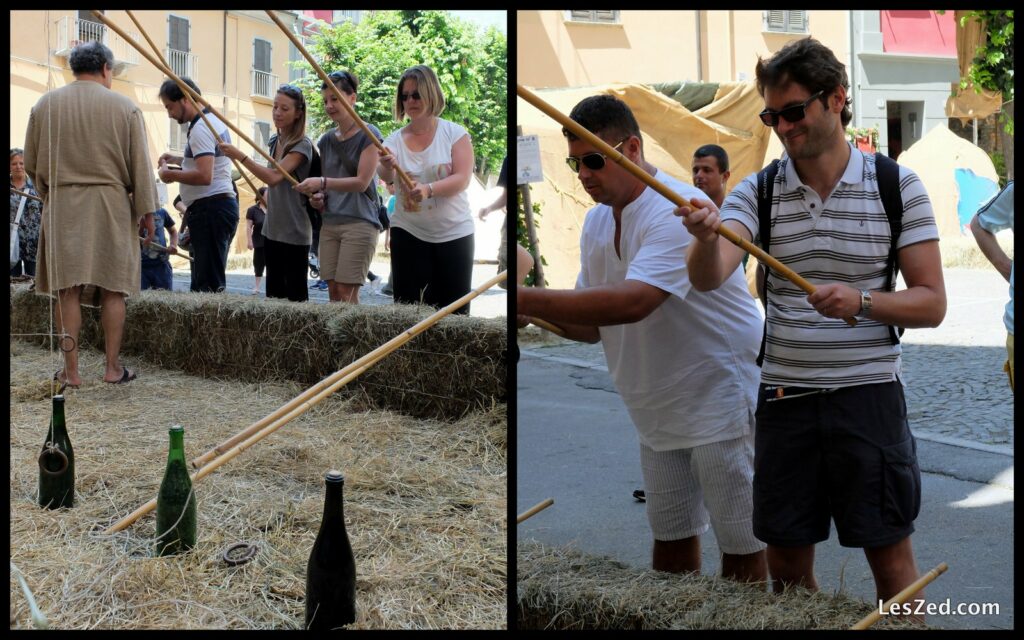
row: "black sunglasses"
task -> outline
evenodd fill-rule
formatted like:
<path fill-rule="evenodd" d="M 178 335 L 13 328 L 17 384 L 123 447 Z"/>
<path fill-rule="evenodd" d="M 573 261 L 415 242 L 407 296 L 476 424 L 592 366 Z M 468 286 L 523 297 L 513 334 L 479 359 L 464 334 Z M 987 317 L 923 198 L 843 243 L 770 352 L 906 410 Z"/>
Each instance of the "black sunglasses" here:
<path fill-rule="evenodd" d="M 336 71 L 328 74 L 328 78 L 333 82 L 336 82 L 340 80 L 344 80 L 350 90 L 351 93 L 355 93 L 356 89 L 356 83 L 353 76 L 348 71 Z M 326 89 L 328 85 L 324 84 L 320 89 Z"/>
<path fill-rule="evenodd" d="M 294 85 L 290 84 L 282 84 L 278 89 L 279 92 L 301 101 L 304 103 L 304 96 L 302 93 L 301 89 Z"/>
<path fill-rule="evenodd" d="M 569 167 L 574 173 L 578 173 L 581 164 L 590 170 L 595 171 L 603 169 L 606 163 L 606 155 L 599 152 L 592 152 L 579 157 L 571 156 L 566 156 L 566 162 Z M 630 138 L 626 137 L 612 148 L 618 151 L 618 147 Z"/>
<path fill-rule="evenodd" d="M 780 117 L 791 123 L 798 122 L 804 118 L 806 108 L 822 95 L 823 91 L 819 91 L 810 97 L 808 100 L 801 104 L 794 105 L 778 111 L 774 111 L 767 108 L 758 114 L 764 125 L 771 127 L 777 126 Z"/>
<path fill-rule="evenodd" d="M 408 94 L 406 93 L 399 93 L 400 102 L 404 102 L 411 98 L 417 100 L 421 100 L 421 94 L 417 91 Z"/>

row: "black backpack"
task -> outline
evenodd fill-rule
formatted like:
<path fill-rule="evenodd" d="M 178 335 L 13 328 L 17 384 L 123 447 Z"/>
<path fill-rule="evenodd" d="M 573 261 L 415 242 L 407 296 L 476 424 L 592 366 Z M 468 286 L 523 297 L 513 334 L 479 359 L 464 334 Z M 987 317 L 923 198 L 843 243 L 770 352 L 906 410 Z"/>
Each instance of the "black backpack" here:
<path fill-rule="evenodd" d="M 895 280 L 899 270 L 897 251 L 897 245 L 902 229 L 902 218 L 904 210 L 899 181 L 899 164 L 880 152 L 875 154 L 875 166 L 880 196 L 890 227 L 891 243 L 887 261 L 887 273 L 884 291 L 892 291 L 895 286 Z M 761 246 L 765 252 L 769 253 L 772 222 L 771 216 L 774 182 L 780 162 L 777 158 L 757 174 L 758 217 Z M 761 296 L 765 306 L 765 325 L 757 362 L 758 366 L 762 365 L 765 353 L 767 332 L 767 299 L 768 265 L 760 265 L 766 269 Z M 888 325 L 892 345 L 898 344 L 904 329 Z"/>
<path fill-rule="evenodd" d="M 319 231 L 322 226 L 322 216 L 319 211 L 312 207 L 307 196 L 303 195 L 302 200 L 314 232 Z M 310 163 L 310 172 L 308 177 L 322 177 L 321 159 L 316 144 L 312 143 L 312 155 Z M 278 136 L 276 134 L 269 140 L 269 152 L 272 157 L 274 156 L 276 144 Z M 297 175 L 293 174 L 293 178 L 298 179 Z"/>

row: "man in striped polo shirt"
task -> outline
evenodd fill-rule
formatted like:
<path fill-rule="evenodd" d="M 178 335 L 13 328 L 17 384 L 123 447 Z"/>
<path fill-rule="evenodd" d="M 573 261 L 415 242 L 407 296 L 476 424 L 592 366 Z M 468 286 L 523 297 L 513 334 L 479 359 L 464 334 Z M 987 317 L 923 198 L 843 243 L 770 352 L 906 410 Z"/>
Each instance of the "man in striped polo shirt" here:
<path fill-rule="evenodd" d="M 766 582 L 765 544 L 755 538 L 752 525 L 753 427 L 758 372 L 754 360 L 761 317 L 747 291 L 742 273 L 735 267 L 720 290 L 703 294 L 691 288 L 682 256 L 692 238 L 672 215 L 673 203 L 566 128 L 569 155 L 567 162 L 597 205 L 586 214 L 581 237 L 581 268 L 575 290 L 516 287 L 518 312 L 560 324 L 570 339 L 603 345 L 610 375 L 638 433 L 648 521 L 654 536 L 652 567 L 658 571 L 701 571 L 700 536 L 712 526 L 722 554 L 722 576 L 742 581 Z M 633 163 L 686 199 L 705 195 L 694 187 L 683 183 L 645 161 L 640 127 L 627 104 L 612 95 L 596 95 L 582 100 L 569 117 L 617 149 Z"/>
<path fill-rule="evenodd" d="M 911 170 L 899 166 L 899 183 L 904 209 L 897 256 L 907 289 L 884 291 L 891 235 L 888 218 L 880 198 L 873 155 L 857 151 L 843 133 L 851 118 L 847 72 L 831 51 L 811 37 L 790 43 L 756 66 L 757 84 L 766 104 L 760 119 L 775 130 L 785 149 L 774 181 L 769 252 L 817 288 L 810 296 L 774 272 L 768 276 L 767 333 L 757 413 L 753 520 L 755 535 L 768 544 L 768 562 L 776 592 L 789 583 L 817 589 L 813 568 L 815 543 L 827 539 L 834 519 L 841 546 L 862 547 L 875 578 L 878 599 L 889 599 L 918 578 L 910 537 L 920 505 L 920 475 L 900 378 L 901 347 L 891 339 L 888 325 L 903 327 L 936 327 L 945 316 L 946 300 L 934 214 L 922 183 Z M 723 203 L 720 216 L 712 203 L 675 209 L 694 238 L 686 258 L 694 288 L 713 291 L 738 266 L 744 252 L 714 233 L 721 223 L 749 241 L 759 236 L 757 179 L 755 174 L 742 181 Z M 843 320 L 856 317 L 855 328 Z"/>

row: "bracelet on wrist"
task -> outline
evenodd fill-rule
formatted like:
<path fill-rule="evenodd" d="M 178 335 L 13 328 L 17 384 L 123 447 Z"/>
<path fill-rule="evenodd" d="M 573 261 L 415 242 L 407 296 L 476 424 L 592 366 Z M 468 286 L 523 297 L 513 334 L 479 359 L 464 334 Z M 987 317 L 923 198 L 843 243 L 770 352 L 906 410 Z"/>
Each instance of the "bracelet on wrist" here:
<path fill-rule="evenodd" d="M 429 198 L 433 198 L 434 196 L 434 192 L 433 188 L 432 183 L 428 183 Z"/>
<path fill-rule="evenodd" d="M 322 186 L 321 190 L 323 191 L 326 191 L 326 178 L 325 176 L 321 176 L 322 184 L 321 182 Z"/>

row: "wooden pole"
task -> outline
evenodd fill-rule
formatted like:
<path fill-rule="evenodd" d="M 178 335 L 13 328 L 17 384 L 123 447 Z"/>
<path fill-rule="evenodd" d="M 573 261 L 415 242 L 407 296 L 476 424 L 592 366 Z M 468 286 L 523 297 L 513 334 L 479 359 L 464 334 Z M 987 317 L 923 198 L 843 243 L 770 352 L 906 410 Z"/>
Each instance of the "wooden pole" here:
<path fill-rule="evenodd" d="M 164 57 L 157 46 L 140 23 L 135 17 L 131 10 L 125 9 L 126 13 L 138 29 L 150 46 L 164 68 L 170 70 L 170 65 Z M 210 130 L 214 138 L 219 140 L 220 136 L 206 117 L 201 108 L 192 96 L 186 90 L 187 85 L 175 76 L 174 80 L 199 114 L 202 120 Z M 256 187 L 250 180 L 237 160 L 231 159 L 233 164 L 252 189 L 256 194 Z"/>
<path fill-rule="evenodd" d="M 25 192 L 23 192 L 13 188 L 10 188 L 11 193 L 30 199 L 35 200 L 41 203 L 45 202 L 39 197 Z"/>
<path fill-rule="evenodd" d="M 565 332 L 561 327 L 540 319 L 532 317 L 530 317 L 530 323 L 561 337 L 565 337 Z"/>
<path fill-rule="evenodd" d="M 378 149 L 382 152 L 386 152 L 386 148 L 369 129 L 328 76 L 293 33 L 269 10 L 264 10 L 271 19 L 285 34 L 296 48 L 306 59 L 324 83 L 328 87 L 334 92 L 339 102 Z M 414 184 L 410 177 L 396 164 L 395 167 L 396 171 L 405 184 L 408 190 L 412 191 Z"/>
<path fill-rule="evenodd" d="M 518 524 L 531 517 L 540 511 L 552 505 L 554 501 L 550 498 L 549 498 L 517 516 L 517 524 Z"/>
<path fill-rule="evenodd" d="M 517 93 L 526 101 L 573 132 L 578 137 L 586 141 L 677 206 L 698 207 L 692 202 L 688 201 L 633 163 L 617 150 L 570 118 L 566 116 L 521 85 L 517 84 Z M 775 270 L 809 294 L 814 293 L 815 287 L 791 269 L 755 245 L 744 239 L 728 227 L 720 224 L 717 233 L 745 251 L 755 256 L 759 261 Z M 845 318 L 850 327 L 856 325 L 856 318 Z"/>
<path fill-rule="evenodd" d="M 323 381 L 287 404 L 272 415 L 277 417 L 273 419 L 266 418 L 243 431 L 228 441 L 241 441 L 191 475 L 193 482 L 198 481 L 295 418 L 301 415 L 371 367 L 383 357 L 456 310 L 460 308 L 477 296 L 507 278 L 507 271 L 503 271 L 472 291 L 415 325 L 370 354 L 346 367 L 347 373 L 338 372 L 330 377 L 331 382 Z M 110 534 L 123 530 L 155 507 L 156 502 L 154 498 L 120 520 L 104 532 Z M 390 345 L 386 352 L 379 352 Z"/>
<path fill-rule="evenodd" d="M 90 10 L 96 18 L 120 36 L 130 45 L 159 70 L 177 83 L 182 88 L 184 93 L 207 108 L 222 122 L 261 155 L 265 158 L 293 185 L 299 184 L 281 165 L 243 132 L 226 118 L 199 94 L 186 85 L 167 67 L 154 58 L 130 36 L 103 14 L 96 10 Z"/>
<path fill-rule="evenodd" d="M 881 610 L 888 611 L 893 604 L 903 604 L 913 595 L 923 588 L 948 569 L 948 565 L 943 562 L 901 591 L 895 596 L 881 606 Z M 876 610 L 851 627 L 851 630 L 862 630 L 866 629 L 879 620 L 882 614 L 877 608 Z"/>

